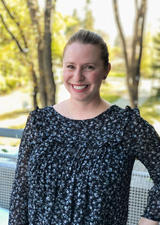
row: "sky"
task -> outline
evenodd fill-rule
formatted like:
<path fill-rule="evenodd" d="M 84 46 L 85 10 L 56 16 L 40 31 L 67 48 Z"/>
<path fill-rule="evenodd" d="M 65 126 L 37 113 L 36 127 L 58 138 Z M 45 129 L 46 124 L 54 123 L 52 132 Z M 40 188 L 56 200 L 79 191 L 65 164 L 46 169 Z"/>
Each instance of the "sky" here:
<path fill-rule="evenodd" d="M 95 19 L 95 28 L 103 30 L 109 35 L 109 39 L 112 43 L 117 34 L 117 28 L 115 22 L 113 11 L 112 2 L 112 0 L 91 0 L 91 5 L 90 7 L 93 11 L 93 15 Z M 134 5 L 134 0 L 118 0 L 119 9 L 121 21 L 122 22 L 125 35 L 131 35 L 133 30 L 134 12 L 135 14 Z M 146 30 L 155 33 L 160 29 L 160 17 L 159 8 L 160 10 L 159 1 L 157 0 L 148 0 L 147 12 L 146 21 Z M 71 15 L 73 11 L 74 8 L 76 8 L 79 16 L 83 16 L 84 10 L 85 0 L 57 0 L 56 9 L 60 12 L 65 15 Z"/>

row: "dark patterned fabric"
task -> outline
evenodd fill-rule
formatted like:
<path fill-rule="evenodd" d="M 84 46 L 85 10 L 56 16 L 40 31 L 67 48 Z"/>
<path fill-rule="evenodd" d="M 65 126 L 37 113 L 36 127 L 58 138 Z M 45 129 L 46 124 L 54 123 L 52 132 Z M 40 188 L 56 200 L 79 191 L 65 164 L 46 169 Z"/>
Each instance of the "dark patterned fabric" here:
<path fill-rule="evenodd" d="M 152 126 L 140 117 L 138 109 L 132 109 L 128 106 L 124 109 L 113 104 L 109 109 L 92 119 L 80 120 L 75 120 L 64 117 L 54 110 L 53 107 L 46 107 L 42 109 L 38 109 L 30 113 L 23 135 L 20 146 L 16 172 L 11 199 L 9 221 L 9 225 L 111 225 L 125 225 L 127 222 L 129 189 L 133 165 L 136 157 L 146 166 L 155 185 L 149 192 L 148 203 L 143 216 L 156 221 L 160 221 L 160 139 Z"/>

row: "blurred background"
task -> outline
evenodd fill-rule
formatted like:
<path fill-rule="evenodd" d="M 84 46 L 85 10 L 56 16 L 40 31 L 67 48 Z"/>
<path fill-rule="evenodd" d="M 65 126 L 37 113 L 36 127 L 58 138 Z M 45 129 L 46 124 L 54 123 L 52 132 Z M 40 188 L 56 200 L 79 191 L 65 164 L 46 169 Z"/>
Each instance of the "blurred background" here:
<path fill-rule="evenodd" d="M 98 1 L 94 0 L 83 0 L 79 1 L 67 0 L 15 0 L 14 2 L 10 0 L 1 0 L 0 3 L 0 127 L 13 128 L 17 129 L 24 127 L 28 113 L 38 106 L 43 107 L 47 105 L 52 105 L 68 97 L 68 96 L 62 84 L 61 69 L 62 54 L 65 43 L 72 34 L 81 28 L 89 29 L 99 33 L 107 42 L 110 54 L 110 61 L 112 65 L 112 69 L 106 81 L 102 86 L 101 95 L 105 99 L 121 106 L 129 105 L 132 107 L 139 107 L 144 118 L 154 125 L 159 133 L 160 111 L 159 99 L 160 97 L 160 32 L 159 8 L 157 0 L 133 0 L 129 1 L 125 0 L 102 0 Z M 12 146 L 17 144 L 15 140 L 10 141 Z M 4 137 L 2 142 L 0 138 L 0 144 L 3 144 Z"/>

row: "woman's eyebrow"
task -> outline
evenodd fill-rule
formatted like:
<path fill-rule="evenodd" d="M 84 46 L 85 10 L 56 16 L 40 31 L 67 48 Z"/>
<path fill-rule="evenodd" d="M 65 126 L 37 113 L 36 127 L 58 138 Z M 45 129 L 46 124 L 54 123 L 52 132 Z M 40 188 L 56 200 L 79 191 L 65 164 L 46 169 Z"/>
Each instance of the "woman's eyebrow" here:
<path fill-rule="evenodd" d="M 75 63 L 70 61 L 66 61 L 66 62 L 63 63 L 65 64 L 75 64 Z"/>

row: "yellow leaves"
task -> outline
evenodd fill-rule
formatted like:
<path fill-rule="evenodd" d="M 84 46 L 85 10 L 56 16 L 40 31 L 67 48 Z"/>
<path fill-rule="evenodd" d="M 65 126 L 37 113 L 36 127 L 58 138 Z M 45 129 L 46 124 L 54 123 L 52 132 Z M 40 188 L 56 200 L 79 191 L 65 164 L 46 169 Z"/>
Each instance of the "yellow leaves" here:
<path fill-rule="evenodd" d="M 0 48 L 0 60 L 2 60 L 8 58 L 8 52 L 12 51 L 12 46 L 9 44 L 5 45 L 1 45 Z"/>
<path fill-rule="evenodd" d="M 6 44 L 5 43 L 2 45 L 0 45 L 0 60 L 7 59 L 8 61 L 10 57 L 15 56 L 16 52 L 15 51 L 15 46 L 13 42 L 11 44 L 10 42 Z"/>
<path fill-rule="evenodd" d="M 57 56 L 60 60 L 62 55 L 62 54 L 64 46 L 65 46 L 66 40 L 65 30 L 70 26 L 76 25 L 78 22 L 77 20 L 70 16 L 65 16 L 63 15 L 59 12 L 55 12 L 53 18 L 53 24 L 52 31 L 53 29 L 52 44 L 52 48 L 54 60 Z"/>
<path fill-rule="evenodd" d="M 67 26 L 70 26 L 74 25 L 78 23 L 79 22 L 72 17 L 70 16 L 65 16 L 63 15 L 59 12 L 55 12 L 53 18 L 53 31 L 56 32 L 64 31 L 65 30 Z"/>

